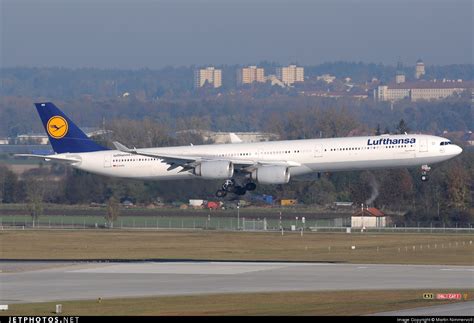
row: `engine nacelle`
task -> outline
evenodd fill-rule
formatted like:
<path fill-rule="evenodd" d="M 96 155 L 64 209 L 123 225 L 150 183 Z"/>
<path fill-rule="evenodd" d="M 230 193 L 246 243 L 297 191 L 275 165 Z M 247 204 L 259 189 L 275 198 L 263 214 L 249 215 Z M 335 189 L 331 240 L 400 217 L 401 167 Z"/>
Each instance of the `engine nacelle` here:
<path fill-rule="evenodd" d="M 195 167 L 194 172 L 195 176 L 200 176 L 206 179 L 228 179 L 232 177 L 234 172 L 234 168 L 232 162 L 226 161 L 204 161 Z"/>
<path fill-rule="evenodd" d="M 265 184 L 285 184 L 289 182 L 290 178 L 290 173 L 288 167 L 282 166 L 262 166 L 253 171 L 251 175 L 252 179 L 257 181 L 258 183 Z"/>

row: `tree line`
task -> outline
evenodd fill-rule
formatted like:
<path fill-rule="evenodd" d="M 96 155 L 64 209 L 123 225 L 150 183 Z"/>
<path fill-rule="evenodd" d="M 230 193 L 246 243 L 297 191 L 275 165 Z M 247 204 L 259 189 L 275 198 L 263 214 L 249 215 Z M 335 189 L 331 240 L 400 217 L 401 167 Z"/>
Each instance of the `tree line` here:
<path fill-rule="evenodd" d="M 163 99 L 151 102 L 141 102 L 133 98 L 127 99 L 80 99 L 60 100 L 46 99 L 53 101 L 80 127 L 88 127 L 107 128 L 112 119 L 123 119 L 140 121 L 147 119 L 163 124 L 165 129 L 171 132 L 189 129 L 201 129 L 217 131 L 267 131 L 275 128 L 275 122 L 288 123 L 288 119 L 309 118 L 318 124 L 319 112 L 330 114 L 342 111 L 364 127 L 376 128 L 378 123 L 383 130 L 395 131 L 394 127 L 400 119 L 404 119 L 410 128 L 416 131 L 438 134 L 448 131 L 467 131 L 472 129 L 474 111 L 470 97 L 448 98 L 444 100 L 428 102 L 416 102 L 402 101 L 391 104 L 387 102 L 375 102 L 371 100 L 354 100 L 346 98 L 323 98 L 298 96 L 294 97 L 276 94 L 268 97 L 258 98 L 228 95 L 205 98 L 173 99 Z M 3 97 L 0 101 L 0 137 L 12 137 L 34 131 L 40 133 L 44 132 L 33 103 L 46 100 L 45 98 Z M 321 136 L 329 137 L 335 130 L 323 129 L 329 131 Z"/>

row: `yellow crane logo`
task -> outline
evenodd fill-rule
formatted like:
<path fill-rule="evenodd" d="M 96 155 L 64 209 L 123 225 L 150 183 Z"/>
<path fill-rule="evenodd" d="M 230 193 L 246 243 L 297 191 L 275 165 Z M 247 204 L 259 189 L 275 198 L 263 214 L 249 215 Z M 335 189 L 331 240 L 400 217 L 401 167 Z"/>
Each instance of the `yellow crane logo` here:
<path fill-rule="evenodd" d="M 47 125 L 47 131 L 48 133 L 52 138 L 59 139 L 63 138 L 67 133 L 68 131 L 68 124 L 65 118 L 64 118 L 60 116 L 53 116 L 48 120 Z"/>

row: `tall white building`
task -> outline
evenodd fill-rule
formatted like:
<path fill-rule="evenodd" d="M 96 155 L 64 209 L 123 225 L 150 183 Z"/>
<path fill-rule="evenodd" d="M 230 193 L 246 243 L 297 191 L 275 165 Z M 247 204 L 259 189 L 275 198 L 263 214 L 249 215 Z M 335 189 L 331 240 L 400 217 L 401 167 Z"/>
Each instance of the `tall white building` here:
<path fill-rule="evenodd" d="M 405 74 L 403 72 L 397 71 L 395 79 L 396 84 L 406 83 L 404 82 L 406 81 Z"/>
<path fill-rule="evenodd" d="M 237 72 L 237 82 L 239 85 L 246 84 L 250 84 L 254 82 L 265 82 L 264 70 L 263 68 L 259 68 L 256 66 L 248 66 L 248 67 L 240 69 Z"/>
<path fill-rule="evenodd" d="M 405 82 L 406 80 L 404 71 L 403 70 L 403 65 L 401 61 L 399 59 L 399 62 L 397 64 L 397 69 L 395 79 L 396 84 L 406 83 Z"/>
<path fill-rule="evenodd" d="M 424 62 L 420 59 L 416 62 L 415 73 L 415 77 L 416 79 L 420 79 L 424 74 L 425 76 L 425 67 Z"/>
<path fill-rule="evenodd" d="M 198 88 L 203 87 L 206 82 L 213 85 L 214 89 L 222 86 L 222 72 L 220 69 L 216 69 L 213 67 L 208 67 L 204 69 L 195 70 L 194 73 L 194 84 L 195 88 Z"/>
<path fill-rule="evenodd" d="M 291 85 L 295 83 L 296 82 L 304 82 L 304 68 L 302 67 L 298 67 L 295 65 L 290 65 L 287 67 L 280 67 L 276 69 L 276 73 L 278 78 L 286 85 Z"/>

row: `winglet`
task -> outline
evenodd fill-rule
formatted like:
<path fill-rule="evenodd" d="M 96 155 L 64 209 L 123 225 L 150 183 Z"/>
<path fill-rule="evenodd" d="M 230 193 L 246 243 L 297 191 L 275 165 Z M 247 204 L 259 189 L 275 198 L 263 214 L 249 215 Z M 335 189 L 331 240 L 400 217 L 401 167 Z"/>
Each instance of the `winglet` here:
<path fill-rule="evenodd" d="M 119 142 L 115 141 L 114 140 L 113 144 L 117 150 L 118 150 L 122 152 L 131 153 L 136 153 L 136 148 L 132 149 L 129 148 Z"/>
<path fill-rule="evenodd" d="M 238 136 L 234 133 L 229 133 L 231 143 L 241 143 L 243 142 L 239 136 Z"/>

